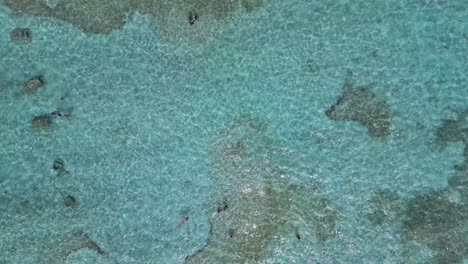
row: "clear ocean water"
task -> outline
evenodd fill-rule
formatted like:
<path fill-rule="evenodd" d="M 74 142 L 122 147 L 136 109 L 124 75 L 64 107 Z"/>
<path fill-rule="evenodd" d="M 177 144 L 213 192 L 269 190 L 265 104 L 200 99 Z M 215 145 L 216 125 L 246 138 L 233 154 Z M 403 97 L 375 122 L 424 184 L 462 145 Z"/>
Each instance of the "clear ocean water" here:
<path fill-rule="evenodd" d="M 368 1 L 364 0 L 176 1 L 160 4 L 165 7 L 154 12 L 136 8 L 123 13 L 124 23 L 115 26 L 109 19 L 121 12 L 108 6 L 123 6 L 134 1 L 3 0 L 0 7 L 0 263 L 136 263 L 141 264 L 170 263 L 468 263 L 468 146 L 468 24 L 468 3 L 464 0 Z M 32 41 L 11 40 L 10 34 L 16 28 L 30 28 Z M 44 85 L 33 92 L 23 92 L 26 81 L 43 75 Z M 369 129 L 378 117 L 390 120 L 378 136 Z M 37 115 L 52 121 L 41 127 L 33 127 L 32 121 Z M 62 168 L 52 166 L 60 158 Z M 99 26 L 111 24 L 108 31 Z M 328 113 L 336 110 L 338 118 Z M 62 116 L 50 114 L 58 110 Z"/>

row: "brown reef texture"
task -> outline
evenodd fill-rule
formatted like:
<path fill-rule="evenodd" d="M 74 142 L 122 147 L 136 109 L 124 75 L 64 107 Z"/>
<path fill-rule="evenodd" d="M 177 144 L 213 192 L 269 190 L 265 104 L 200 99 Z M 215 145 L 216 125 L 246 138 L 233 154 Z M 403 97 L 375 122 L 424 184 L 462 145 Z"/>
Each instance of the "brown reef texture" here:
<path fill-rule="evenodd" d="M 249 13 L 265 5 L 267 0 L 184 0 L 164 1 L 146 0 L 142 1 L 134 0 L 59 0 L 56 5 L 52 7 L 48 5 L 46 0 L 4 0 L 5 4 L 16 14 L 40 17 L 54 18 L 71 23 L 86 33 L 107 34 L 114 30 L 121 29 L 127 21 L 127 17 L 136 12 L 152 15 L 156 23 L 154 29 L 167 35 L 172 39 L 181 39 L 187 41 L 202 42 L 219 30 L 221 26 L 234 21 L 243 13 Z M 195 25 L 190 25 L 188 15 L 195 12 L 199 18 Z"/>
<path fill-rule="evenodd" d="M 385 137 L 391 134 L 391 114 L 389 105 L 384 101 L 378 100 L 374 92 L 367 87 L 363 86 L 355 87 L 352 81 L 352 73 L 349 72 L 343 88 L 344 90 L 343 94 L 336 103 L 330 109 L 326 111 L 326 115 L 331 119 L 337 121 L 355 121 L 366 127 L 370 136 L 376 138 L 380 138 Z"/>
<path fill-rule="evenodd" d="M 449 201 L 449 193 L 444 190 L 437 190 L 416 197 L 410 201 L 405 212 L 405 217 L 403 223 L 403 231 L 407 239 L 410 239 L 426 245 L 433 251 L 435 262 L 439 264 L 458 263 L 463 263 L 463 259 L 468 255 L 468 234 L 465 227 L 468 216 L 468 208 L 461 203 L 457 203 Z"/>

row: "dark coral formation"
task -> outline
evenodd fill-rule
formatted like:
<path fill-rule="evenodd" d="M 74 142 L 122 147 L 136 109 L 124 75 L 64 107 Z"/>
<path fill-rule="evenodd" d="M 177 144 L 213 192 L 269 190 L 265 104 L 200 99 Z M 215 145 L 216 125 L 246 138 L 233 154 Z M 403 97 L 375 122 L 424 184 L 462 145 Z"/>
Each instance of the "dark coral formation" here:
<path fill-rule="evenodd" d="M 287 211 L 285 207 L 287 205 L 281 202 L 278 194 L 271 189 L 266 188 L 266 197 L 262 197 L 257 194 L 251 195 L 243 195 L 237 198 L 230 211 L 227 211 L 217 217 L 210 219 L 212 227 L 210 242 L 204 250 L 193 256 L 187 259 L 187 263 L 243 263 L 256 262 L 260 261 L 277 233 L 278 228 L 285 224 Z"/>
<path fill-rule="evenodd" d="M 453 263 L 463 263 L 463 261 L 468 255 L 468 205 L 467 193 L 468 179 L 468 109 L 459 114 L 456 120 L 449 119 L 443 120 L 443 124 L 437 129 L 436 134 L 438 141 L 444 145 L 449 143 L 460 142 L 465 145 L 464 152 L 465 159 L 463 164 L 455 166 L 456 174 L 448 180 L 449 187 L 441 190 L 435 190 L 418 196 L 408 202 L 404 213 L 402 226 L 404 235 L 407 239 L 416 241 L 429 247 L 432 251 L 435 261 L 440 264 Z M 451 200 L 451 196 L 461 198 Z"/>
<path fill-rule="evenodd" d="M 72 0 L 58 1 L 57 5 L 53 8 L 49 7 L 45 1 L 25 0 L 5 0 L 4 3 L 11 9 L 17 13 L 41 17 L 51 17 L 66 21 L 75 25 L 85 32 L 92 33 L 108 33 L 115 29 L 121 28 L 125 23 L 127 13 L 131 10 L 129 1 L 99 1 L 77 0 Z"/>
<path fill-rule="evenodd" d="M 326 115 L 331 119 L 337 121 L 353 121 L 358 122 L 363 126 L 367 127 L 369 135 L 376 138 L 385 137 L 391 134 L 391 114 L 389 106 L 386 102 L 378 100 L 373 92 L 367 87 L 363 86 L 355 87 L 352 81 L 352 73 L 349 72 L 344 84 L 343 90 L 344 88 L 343 94 L 336 103 L 330 109 L 326 111 Z"/>
<path fill-rule="evenodd" d="M 297 235 L 297 228 L 294 223 L 306 223 L 318 241 L 324 241 L 335 238 L 336 232 L 337 213 L 333 208 L 333 204 L 327 199 L 321 196 L 315 189 L 297 185 L 289 185 L 285 183 L 281 186 L 271 183 L 274 187 L 267 185 L 261 190 L 254 190 L 259 193 L 244 194 L 238 193 L 229 210 L 225 211 L 210 218 L 210 229 L 208 241 L 200 250 L 187 257 L 186 263 L 259 263 L 266 253 L 270 245 L 279 242 L 274 238 L 285 232 L 293 232 Z"/>
<path fill-rule="evenodd" d="M 372 197 L 370 202 L 371 212 L 367 216 L 370 222 L 375 225 L 380 225 L 386 223 L 394 223 L 400 218 L 402 209 L 404 205 L 397 192 L 392 191 L 388 190 L 380 189 L 375 191 Z"/>
<path fill-rule="evenodd" d="M 459 165 L 455 165 L 456 173 L 453 177 L 450 178 L 448 182 L 450 187 L 460 187 L 465 188 L 465 191 L 468 190 L 468 124 L 468 109 L 458 114 L 457 119 L 453 120 L 451 119 L 447 119 L 443 120 L 443 124 L 437 129 L 436 134 L 438 141 L 444 145 L 449 143 L 460 142 L 465 145 L 464 150 L 464 162 Z"/>
<path fill-rule="evenodd" d="M 280 234 L 291 234 L 296 232 L 298 223 L 305 224 L 317 240 L 324 241 L 335 237 L 336 231 L 337 212 L 333 209 L 333 205 L 327 198 L 323 197 L 315 184 L 307 186 L 292 184 L 283 178 L 277 156 L 274 152 L 275 147 L 272 140 L 265 135 L 268 126 L 266 122 L 247 115 L 236 119 L 229 131 L 213 144 L 212 164 L 214 181 L 218 184 L 215 188 L 218 194 L 215 198 L 213 204 L 208 205 L 208 210 L 210 226 L 209 238 L 203 247 L 186 259 L 186 263 L 257 263 L 261 262 L 271 245 L 277 244 Z M 229 203 L 224 203 L 220 205 L 219 201 L 224 200 L 227 195 Z"/>
<path fill-rule="evenodd" d="M 188 25 L 186 18 L 191 10 L 197 10 L 197 17 L 202 14 L 213 18 L 216 20 L 225 20 L 243 9 L 247 12 L 250 12 L 264 4 L 264 0 L 219 0 L 159 1 L 148 0 L 144 1 L 134 0 L 107 0 L 103 1 L 99 0 L 61 0 L 54 6 L 48 6 L 47 1 L 25 0 L 4 0 L 5 4 L 16 13 L 42 17 L 50 17 L 69 22 L 78 27 L 84 32 L 91 33 L 108 33 L 114 30 L 122 28 L 126 21 L 128 14 L 134 12 L 139 12 L 145 14 L 150 14 L 164 22 L 163 27 L 171 27 L 176 24 L 173 20 L 184 18 L 184 22 Z"/>
<path fill-rule="evenodd" d="M 443 143 L 458 142 L 462 142 L 467 145 L 468 141 L 468 110 L 466 110 L 459 114 L 456 120 L 448 119 L 443 120 L 443 124 L 438 129 L 436 133 L 437 137 Z"/>
<path fill-rule="evenodd" d="M 468 216 L 468 206 L 450 201 L 448 191 L 438 191 L 434 191 L 418 196 L 409 202 L 405 213 L 405 217 L 403 223 L 403 232 L 407 239 L 413 240 L 426 245 L 432 250 L 436 262 L 440 264 L 457 263 L 462 263 L 464 258 L 468 255 L 468 235 L 465 227 Z"/>
<path fill-rule="evenodd" d="M 468 232 L 467 228 L 468 212 L 468 208 L 465 201 L 455 202 L 450 200 L 451 192 L 447 189 L 443 189 L 421 194 L 407 201 L 403 201 L 399 195 L 395 192 L 387 190 L 377 190 L 374 194 L 370 202 L 372 212 L 366 216 L 374 224 L 378 225 L 385 224 L 401 224 L 403 234 L 407 240 L 411 240 L 427 246 L 432 252 L 435 263 L 441 264 L 458 263 L 462 263 L 464 258 L 468 256 Z"/>

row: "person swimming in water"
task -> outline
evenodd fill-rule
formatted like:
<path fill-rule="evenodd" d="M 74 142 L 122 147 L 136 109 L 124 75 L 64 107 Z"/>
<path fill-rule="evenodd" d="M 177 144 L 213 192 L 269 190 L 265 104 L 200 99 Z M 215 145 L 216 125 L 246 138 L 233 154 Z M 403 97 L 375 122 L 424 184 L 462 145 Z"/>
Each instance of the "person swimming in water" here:
<path fill-rule="evenodd" d="M 190 13 L 189 11 L 189 15 L 188 17 L 189 23 L 191 26 L 195 24 L 196 21 L 198 21 L 198 17 L 197 13 L 191 11 Z"/>
<path fill-rule="evenodd" d="M 181 221 L 178 223 L 177 228 L 179 228 L 186 223 L 189 219 L 189 217 L 187 216 L 185 217 L 183 217 Z"/>
<path fill-rule="evenodd" d="M 223 201 L 223 202 L 222 206 L 218 206 L 217 208 L 217 212 L 218 214 L 224 211 L 227 211 L 229 208 L 228 203 L 226 197 Z"/>
<path fill-rule="evenodd" d="M 10 38 L 12 41 L 21 42 L 30 42 L 32 39 L 32 34 L 31 29 L 27 28 L 14 28 L 10 33 Z"/>

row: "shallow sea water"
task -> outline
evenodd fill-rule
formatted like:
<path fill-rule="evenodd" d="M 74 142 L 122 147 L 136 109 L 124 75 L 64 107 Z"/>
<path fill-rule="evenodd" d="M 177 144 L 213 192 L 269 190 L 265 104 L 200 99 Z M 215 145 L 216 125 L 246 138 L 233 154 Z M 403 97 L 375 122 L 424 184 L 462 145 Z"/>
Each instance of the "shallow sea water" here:
<path fill-rule="evenodd" d="M 465 163 L 464 143 L 468 142 L 468 117 L 461 114 L 468 109 L 468 5 L 462 0 L 370 1 L 281 1 L 271 0 L 249 12 L 241 12 L 231 19 L 217 20 L 202 13 L 194 26 L 166 28 L 168 19 L 159 19 L 153 14 L 132 13 L 123 27 L 104 34 L 88 33 L 75 24 L 59 19 L 19 14 L 0 2 L 0 263 L 344 263 L 468 263 L 468 199 L 467 172 L 461 176 L 464 182 L 455 188 L 448 187 L 448 180 L 459 173 L 453 166 Z M 363 86 L 379 101 L 385 101 L 391 114 L 390 134 L 383 137 L 372 136 L 364 125 L 354 121 L 335 121 L 325 114 L 343 94 L 346 80 L 352 80 L 356 87 Z M 71 118 L 56 117 L 50 127 L 37 129 L 31 126 L 31 118 L 56 111 L 71 112 Z M 446 119 L 462 121 L 455 133 L 464 140 L 441 140 L 438 132 Z M 378 223 L 371 217 L 379 189 L 396 194 L 395 200 L 383 198 L 384 218 Z M 17 27 L 27 27 L 33 31 L 32 43 L 10 41 L 10 32 Z M 33 93 L 22 93 L 24 82 L 41 73 L 47 84 Z M 439 203 L 427 198 L 428 205 L 411 207 L 418 198 L 436 190 L 443 192 Z M 56 158 L 62 159 L 68 173 L 58 177 L 51 166 Z M 64 199 L 71 194 L 78 202 L 74 207 L 64 206 Z M 215 23 L 216 30 L 204 32 L 207 23 Z M 424 216 L 412 225 L 413 213 Z M 178 228 L 178 223 L 187 215 L 190 219 Z M 432 215 L 446 214 L 448 221 Z"/>

